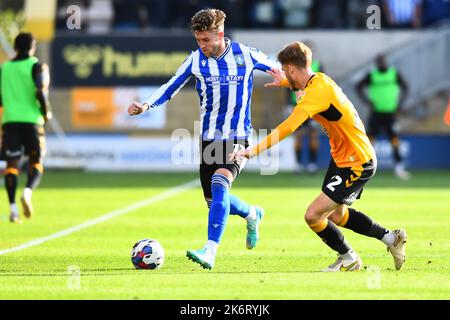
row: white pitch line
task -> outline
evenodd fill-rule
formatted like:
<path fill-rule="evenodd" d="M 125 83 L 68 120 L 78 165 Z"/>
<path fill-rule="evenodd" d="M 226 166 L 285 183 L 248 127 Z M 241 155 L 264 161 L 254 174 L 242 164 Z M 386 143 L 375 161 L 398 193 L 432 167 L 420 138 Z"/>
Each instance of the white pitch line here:
<path fill-rule="evenodd" d="M 16 247 L 0 250 L 0 255 L 2 255 L 27 249 L 28 248 L 39 245 L 48 241 L 63 237 L 111 219 L 134 211 L 171 197 L 190 189 L 199 185 L 198 179 L 177 186 L 159 194 L 125 207 L 105 214 L 99 217 L 60 231 L 45 237 L 35 239 Z"/>

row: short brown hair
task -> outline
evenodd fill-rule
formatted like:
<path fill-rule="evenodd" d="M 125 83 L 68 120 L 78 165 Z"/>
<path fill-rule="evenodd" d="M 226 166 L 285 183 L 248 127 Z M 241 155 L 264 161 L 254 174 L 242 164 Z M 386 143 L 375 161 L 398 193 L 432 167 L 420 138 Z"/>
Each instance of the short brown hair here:
<path fill-rule="evenodd" d="M 189 27 L 191 32 L 200 31 L 224 31 L 224 25 L 226 14 L 222 11 L 218 9 L 206 9 L 198 12 L 192 17 Z"/>
<path fill-rule="evenodd" d="M 278 54 L 278 61 L 282 64 L 291 64 L 301 68 L 306 68 L 311 66 L 312 54 L 311 50 L 308 46 L 301 42 L 296 41 L 288 45 L 282 50 Z"/>

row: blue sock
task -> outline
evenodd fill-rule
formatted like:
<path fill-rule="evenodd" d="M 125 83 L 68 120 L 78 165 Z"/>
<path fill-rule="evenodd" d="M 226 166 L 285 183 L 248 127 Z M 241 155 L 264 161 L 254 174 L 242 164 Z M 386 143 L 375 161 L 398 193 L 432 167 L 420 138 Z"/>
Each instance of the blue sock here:
<path fill-rule="evenodd" d="M 238 215 L 243 218 L 247 217 L 250 212 L 250 205 L 245 202 L 241 200 L 237 197 L 231 194 L 229 194 L 230 208 L 230 214 L 233 215 Z"/>
<path fill-rule="evenodd" d="M 230 215 L 237 215 L 243 218 L 246 218 L 250 212 L 250 205 L 245 202 L 241 200 L 236 196 L 232 195 L 234 194 L 229 193 L 230 207 Z M 212 200 L 206 199 L 207 205 L 209 210 L 211 208 Z"/>
<path fill-rule="evenodd" d="M 219 243 L 221 239 L 225 229 L 226 222 L 230 212 L 230 204 L 229 195 L 230 183 L 227 177 L 221 174 L 214 174 L 211 181 L 212 201 L 211 206 L 209 211 L 208 232 L 208 239 Z"/>

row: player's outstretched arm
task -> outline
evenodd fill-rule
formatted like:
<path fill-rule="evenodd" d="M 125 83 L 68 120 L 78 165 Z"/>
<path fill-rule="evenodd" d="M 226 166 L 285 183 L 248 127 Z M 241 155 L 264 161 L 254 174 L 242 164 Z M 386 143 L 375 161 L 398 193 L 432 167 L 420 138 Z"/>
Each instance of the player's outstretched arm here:
<path fill-rule="evenodd" d="M 291 115 L 284 121 L 273 130 L 268 136 L 261 140 L 259 144 L 251 148 L 246 150 L 242 150 L 234 153 L 229 154 L 230 161 L 238 160 L 243 157 L 248 159 L 253 157 L 268 149 L 277 144 L 291 134 L 309 118 L 309 115 L 305 111 L 300 108 L 295 108 Z"/>
<path fill-rule="evenodd" d="M 152 108 L 162 105 L 171 99 L 175 95 L 179 92 L 179 91 L 189 80 L 193 76 L 192 71 L 193 57 L 192 59 L 192 53 L 183 63 L 177 70 L 174 76 L 167 82 L 154 92 L 152 94 L 149 98 L 142 103 L 135 102 L 129 106 L 128 111 L 129 115 L 137 115 Z"/>
<path fill-rule="evenodd" d="M 142 103 L 137 102 L 133 102 L 128 108 L 128 113 L 131 117 L 132 116 L 138 115 L 148 110 L 149 109 L 149 105 L 146 103 L 140 104 Z"/>

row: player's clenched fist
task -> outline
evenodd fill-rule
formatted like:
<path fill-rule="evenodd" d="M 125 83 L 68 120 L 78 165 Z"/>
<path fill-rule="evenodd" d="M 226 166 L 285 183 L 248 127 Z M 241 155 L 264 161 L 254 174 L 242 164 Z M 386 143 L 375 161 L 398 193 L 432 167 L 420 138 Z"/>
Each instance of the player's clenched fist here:
<path fill-rule="evenodd" d="M 133 102 L 128 108 L 128 114 L 132 116 L 134 115 L 138 115 L 148 110 L 149 108 L 148 104 L 144 103 L 145 104 L 142 104 L 138 102 Z"/>

